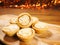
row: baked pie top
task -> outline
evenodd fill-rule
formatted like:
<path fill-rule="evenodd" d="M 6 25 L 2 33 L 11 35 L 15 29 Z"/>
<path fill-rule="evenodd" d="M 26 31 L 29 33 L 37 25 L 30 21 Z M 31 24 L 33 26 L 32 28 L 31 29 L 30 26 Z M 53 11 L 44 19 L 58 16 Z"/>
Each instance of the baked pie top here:
<path fill-rule="evenodd" d="M 15 17 L 11 19 L 10 18 L 10 23 L 13 23 L 11 24 L 17 23 L 17 19 L 19 18 Z"/>
<path fill-rule="evenodd" d="M 29 28 L 23 28 L 25 29 L 21 29 L 19 32 L 19 34 L 23 36 L 23 37 L 27 36 L 25 37 L 32 35 L 32 30 Z"/>
<path fill-rule="evenodd" d="M 39 22 L 34 25 L 36 28 L 37 28 L 41 29 L 46 27 L 47 25 L 46 24 L 42 22 Z"/>
<path fill-rule="evenodd" d="M 23 25 L 28 25 L 30 21 L 29 18 L 29 16 L 25 15 L 23 17 L 22 15 L 19 19 L 19 23 L 21 23 Z"/>
<path fill-rule="evenodd" d="M 2 31 L 9 35 L 10 36 L 11 36 L 19 30 L 19 26 L 15 24 L 11 24 L 7 26 L 2 28 Z"/>
<path fill-rule="evenodd" d="M 32 22 L 32 19 L 30 14 L 28 13 L 21 13 L 18 17 L 18 24 L 19 26 L 24 28 L 27 27 L 31 26 Z"/>
<path fill-rule="evenodd" d="M 32 22 L 33 24 L 39 21 L 39 19 L 38 18 L 33 16 L 32 18 Z"/>
<path fill-rule="evenodd" d="M 24 28 L 20 30 L 17 34 L 17 36 L 23 39 L 28 39 L 32 38 L 35 34 L 35 31 L 33 29 L 29 28 Z"/>

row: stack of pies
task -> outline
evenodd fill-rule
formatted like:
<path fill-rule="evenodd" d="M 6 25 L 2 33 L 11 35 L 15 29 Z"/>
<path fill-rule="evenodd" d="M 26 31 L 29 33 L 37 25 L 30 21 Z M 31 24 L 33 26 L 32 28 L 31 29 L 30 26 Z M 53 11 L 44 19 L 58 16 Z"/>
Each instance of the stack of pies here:
<path fill-rule="evenodd" d="M 32 16 L 28 13 L 22 13 L 20 14 L 18 15 L 20 16 L 15 17 L 10 20 L 10 24 L 6 27 L 4 27 L 3 26 L 2 31 L 8 35 L 8 36 L 12 36 L 16 34 L 20 40 L 21 39 L 23 41 L 30 41 L 32 39 L 34 39 L 32 38 L 36 35 L 34 34 L 37 34 L 41 37 L 48 37 L 48 35 L 51 36 L 51 34 L 48 30 L 48 26 L 44 23 L 39 21 L 40 20 L 36 17 Z"/>

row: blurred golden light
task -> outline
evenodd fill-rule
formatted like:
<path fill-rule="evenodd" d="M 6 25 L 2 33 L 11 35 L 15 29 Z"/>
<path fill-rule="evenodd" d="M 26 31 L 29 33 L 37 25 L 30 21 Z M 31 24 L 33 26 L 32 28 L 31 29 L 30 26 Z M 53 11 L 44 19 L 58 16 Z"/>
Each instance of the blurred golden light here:
<path fill-rule="evenodd" d="M 0 3 L 2 2 L 1 0 Z"/>
<path fill-rule="evenodd" d="M 18 5 L 15 5 L 15 7 L 18 7 Z"/>
<path fill-rule="evenodd" d="M 8 6 L 11 7 L 13 7 L 13 5 Z"/>
<path fill-rule="evenodd" d="M 47 6 L 46 4 L 43 4 L 42 7 L 43 8 Z"/>
<path fill-rule="evenodd" d="M 60 3 L 60 1 L 57 2 Z"/>

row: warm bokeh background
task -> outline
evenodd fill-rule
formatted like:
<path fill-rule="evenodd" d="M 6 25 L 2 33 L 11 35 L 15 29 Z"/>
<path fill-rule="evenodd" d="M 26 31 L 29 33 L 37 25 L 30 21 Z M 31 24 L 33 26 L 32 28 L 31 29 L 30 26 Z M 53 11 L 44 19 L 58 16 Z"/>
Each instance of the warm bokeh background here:
<path fill-rule="evenodd" d="M 59 8 L 60 10 L 59 6 L 60 8 L 60 0 L 0 0 L 0 7 L 5 7 L 9 8 L 7 7 L 12 8 L 21 8 L 19 9 L 28 8 L 35 8 L 39 9 L 43 8 L 47 9 L 45 8 Z"/>
<path fill-rule="evenodd" d="M 60 25 L 60 0 L 0 0 L 0 15 L 11 14 L 19 15 L 19 14 L 23 12 L 27 12 L 31 14 L 32 15 L 36 16 L 40 18 L 40 21 L 48 22 L 49 23 L 56 24 Z"/>

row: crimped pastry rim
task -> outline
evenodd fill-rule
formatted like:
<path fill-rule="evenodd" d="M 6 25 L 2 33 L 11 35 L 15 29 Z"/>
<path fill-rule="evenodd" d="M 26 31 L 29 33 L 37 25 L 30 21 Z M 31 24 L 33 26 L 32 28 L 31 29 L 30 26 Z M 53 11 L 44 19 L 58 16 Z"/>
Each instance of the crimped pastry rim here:
<path fill-rule="evenodd" d="M 40 28 L 37 28 L 34 25 L 40 21 L 36 22 L 34 24 L 32 24 L 32 27 L 35 30 L 35 32 L 39 34 L 41 31 L 43 32 L 44 29 L 46 31 L 46 29 L 48 30 L 48 27 L 47 26 L 45 28 L 43 28 L 43 30 L 40 29 Z M 47 28 L 45 29 L 45 28 Z"/>
<path fill-rule="evenodd" d="M 28 13 L 21 13 L 18 17 L 18 21 L 17 19 L 18 23 L 17 24 L 21 27 L 29 27 L 32 23 L 32 19 L 30 14 Z M 23 25 L 20 23 L 19 22 L 19 18 L 25 15 L 26 15 L 30 18 L 30 19 L 29 23 L 27 25 Z"/>
<path fill-rule="evenodd" d="M 32 26 L 32 27 L 35 31 L 38 36 L 43 38 L 47 38 L 51 36 L 52 34 L 48 29 L 47 25 L 45 28 L 42 29 L 38 28 L 37 29 L 34 25 L 39 22 L 35 22 Z M 42 32 L 45 33 L 43 32 L 47 31 L 47 34 L 44 36 L 42 36 L 41 37 L 41 33 L 43 35 Z M 49 36 L 46 36 L 47 35 Z"/>
<path fill-rule="evenodd" d="M 11 37 L 15 35 L 19 30 L 20 27 L 16 24 L 11 24 L 9 25 L 7 25 L 7 26 L 2 28 L 2 31 L 7 35 Z M 8 28 L 7 29 L 9 28 L 7 27 L 12 25 L 15 25 L 19 28 L 16 30 L 10 31 L 10 28 L 9 30 L 10 32 L 4 30 L 4 28 Z"/>
<path fill-rule="evenodd" d="M 32 29 L 31 28 L 32 34 L 27 37 L 22 37 L 22 35 L 19 35 L 17 31 L 17 34 L 18 38 L 22 40 L 22 41 L 26 41 L 32 39 L 34 37 L 35 33 L 36 32 Z"/>

